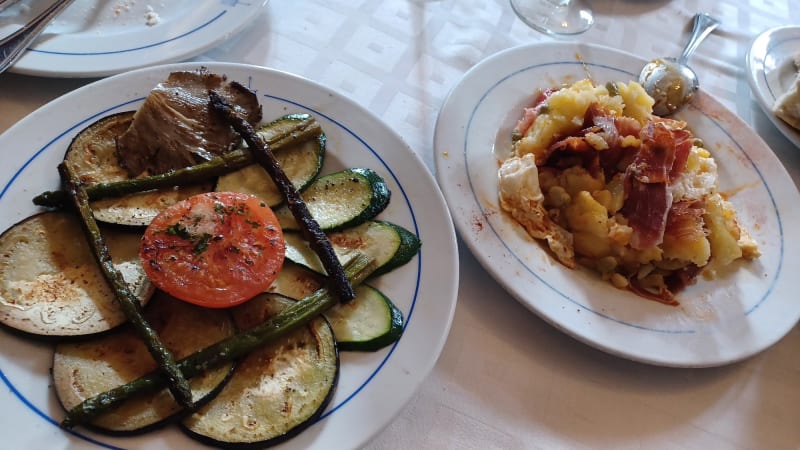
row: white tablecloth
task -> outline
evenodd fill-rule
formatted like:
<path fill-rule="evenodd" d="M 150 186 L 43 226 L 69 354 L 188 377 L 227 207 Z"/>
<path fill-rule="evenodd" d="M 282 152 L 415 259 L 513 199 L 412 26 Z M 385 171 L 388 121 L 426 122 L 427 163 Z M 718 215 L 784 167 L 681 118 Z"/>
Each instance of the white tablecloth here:
<path fill-rule="evenodd" d="M 367 446 L 372 449 L 416 448 L 677 449 L 800 449 L 800 327 L 795 327 L 782 341 L 763 353 L 739 364 L 713 369 L 670 369 L 648 366 L 613 357 L 577 342 L 550 326 L 513 300 L 477 263 L 464 245 L 460 250 L 461 278 L 458 304 L 449 339 L 435 369 L 396 419 Z M 449 90 L 469 68 L 492 53 L 517 45 L 555 39 L 531 30 L 516 18 L 507 0 L 421 0 L 301 1 L 273 0 L 251 28 L 195 60 L 231 61 L 262 65 L 298 74 L 340 91 L 368 108 L 397 130 L 433 171 L 433 134 L 437 112 Z M 724 24 L 703 43 L 691 61 L 705 89 L 751 125 L 779 156 L 796 183 L 800 185 L 800 151 L 777 131 L 752 99 L 745 75 L 744 56 L 754 36 L 772 27 L 800 23 L 800 2 L 793 0 L 593 0 L 597 22 L 589 32 L 566 40 L 604 44 L 646 57 L 677 55 L 686 39 L 692 15 L 701 9 L 717 17 Z M 90 81 L 35 78 L 6 73 L 0 76 L 0 133 L 40 105 Z"/>

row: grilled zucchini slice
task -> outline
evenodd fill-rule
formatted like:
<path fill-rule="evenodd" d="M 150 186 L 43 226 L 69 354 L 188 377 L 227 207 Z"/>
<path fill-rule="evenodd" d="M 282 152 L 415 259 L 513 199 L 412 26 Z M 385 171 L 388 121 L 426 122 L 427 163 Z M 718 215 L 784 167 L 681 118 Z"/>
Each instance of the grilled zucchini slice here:
<path fill-rule="evenodd" d="M 404 321 L 402 313 L 380 290 L 366 284 L 361 284 L 355 289 L 356 297 L 345 304 L 337 304 L 322 314 L 330 321 L 340 351 L 376 351 L 397 341 L 402 336 Z M 295 263 L 287 262 L 270 290 L 293 299 L 302 299 L 323 286 L 325 279 L 321 275 Z"/>
<path fill-rule="evenodd" d="M 401 311 L 382 293 L 378 289 L 362 283 L 356 289 L 356 297 L 349 302 L 337 304 L 324 313 L 332 327 L 341 351 L 375 351 L 392 344 L 401 337 L 403 330 L 403 317 Z"/>
<path fill-rule="evenodd" d="M 399 225 L 384 221 L 369 221 L 357 226 L 338 231 L 328 232 L 327 235 L 340 261 L 344 262 L 348 254 L 356 250 L 373 258 L 378 268 L 372 276 L 383 274 L 407 263 L 418 253 L 421 243 L 417 236 Z M 321 274 L 326 273 L 317 255 L 310 247 L 308 243 L 298 232 L 285 232 L 284 237 L 286 244 L 286 258 Z"/>
<path fill-rule="evenodd" d="M 129 327 L 121 328 L 90 340 L 57 344 L 55 351 L 52 373 L 57 396 L 64 408 L 69 410 L 89 398 L 128 382 L 157 369 L 156 364 L 136 331 Z M 144 311 L 145 316 L 172 353 L 179 359 L 232 335 L 236 332 L 230 311 L 198 307 L 176 299 L 160 291 Z M 167 388 L 156 392 L 135 396 L 116 408 L 102 414 L 91 422 L 91 427 L 107 434 L 132 434 L 139 433 L 164 425 L 181 416 L 183 409 L 173 398 Z M 194 403 L 201 404 L 208 401 L 220 390 L 229 376 L 233 367 L 232 363 L 211 369 L 189 380 Z"/>
<path fill-rule="evenodd" d="M 330 174 L 317 178 L 301 195 L 310 213 L 319 224 L 322 230 L 333 230 L 342 229 L 358 225 L 373 218 L 386 208 L 389 202 L 391 194 L 383 178 L 370 168 L 352 168 Z M 287 206 L 279 207 L 275 212 L 284 230 L 298 230 L 299 228 Z"/>

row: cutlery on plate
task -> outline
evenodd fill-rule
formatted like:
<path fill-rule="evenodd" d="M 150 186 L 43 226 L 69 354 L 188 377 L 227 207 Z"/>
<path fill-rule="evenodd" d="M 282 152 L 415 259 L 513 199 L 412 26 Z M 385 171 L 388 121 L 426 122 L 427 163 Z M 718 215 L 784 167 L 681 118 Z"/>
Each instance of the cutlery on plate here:
<path fill-rule="evenodd" d="M 16 31 L 0 41 L 0 73 L 4 72 L 18 60 L 26 50 L 53 20 L 57 16 L 75 1 L 73 0 L 57 0 L 29 22 Z M 14 0 L 0 0 L 0 8 L 4 3 L 16 1 Z"/>
<path fill-rule="evenodd" d="M 654 113 L 660 116 L 665 116 L 673 113 L 691 100 L 699 85 L 697 75 L 687 64 L 689 58 L 698 47 L 704 38 L 719 26 L 720 22 L 706 13 L 699 13 L 694 16 L 692 33 L 681 54 L 677 59 L 669 57 L 656 59 L 647 64 L 642 70 L 639 77 L 639 82 L 650 96 L 654 98 L 655 102 L 653 109 Z"/>

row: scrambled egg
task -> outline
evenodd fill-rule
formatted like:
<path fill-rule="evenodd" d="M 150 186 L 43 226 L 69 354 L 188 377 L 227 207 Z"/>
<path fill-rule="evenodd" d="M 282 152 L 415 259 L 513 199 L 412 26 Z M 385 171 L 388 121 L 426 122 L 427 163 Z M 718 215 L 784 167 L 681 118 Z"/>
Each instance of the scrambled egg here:
<path fill-rule="evenodd" d="M 538 171 L 532 154 L 528 154 L 521 157 L 512 157 L 503 164 L 499 171 L 499 195 L 502 208 L 510 213 L 527 231 L 534 238 L 546 240 L 549 246 L 564 265 L 571 268 L 575 266 L 573 243 L 571 234 L 550 220 L 543 204 L 544 197 L 539 186 Z"/>

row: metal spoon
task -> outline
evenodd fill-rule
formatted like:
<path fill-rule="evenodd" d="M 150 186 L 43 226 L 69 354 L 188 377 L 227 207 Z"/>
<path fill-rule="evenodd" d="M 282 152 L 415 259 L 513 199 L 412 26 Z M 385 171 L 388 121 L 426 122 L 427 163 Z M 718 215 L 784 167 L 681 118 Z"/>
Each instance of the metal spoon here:
<path fill-rule="evenodd" d="M 0 73 L 2 73 L 14 64 L 22 55 L 25 51 L 54 19 L 58 15 L 74 2 L 74 0 L 58 0 L 48 7 L 41 13 L 35 17 L 21 28 L 0 41 Z"/>
<path fill-rule="evenodd" d="M 687 64 L 688 59 L 698 47 L 702 40 L 712 31 L 719 26 L 720 22 L 706 13 L 699 13 L 694 16 L 692 33 L 679 58 L 662 58 L 656 59 L 647 64 L 642 70 L 639 77 L 639 82 L 645 90 L 655 101 L 653 111 L 656 115 L 665 116 L 672 114 L 691 100 L 699 85 L 697 75 Z"/>

